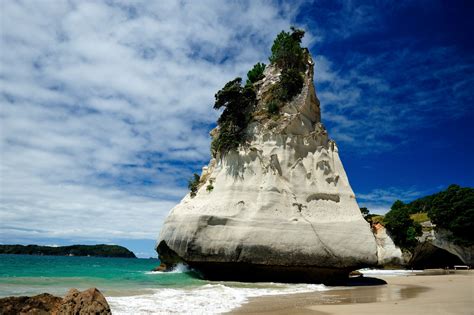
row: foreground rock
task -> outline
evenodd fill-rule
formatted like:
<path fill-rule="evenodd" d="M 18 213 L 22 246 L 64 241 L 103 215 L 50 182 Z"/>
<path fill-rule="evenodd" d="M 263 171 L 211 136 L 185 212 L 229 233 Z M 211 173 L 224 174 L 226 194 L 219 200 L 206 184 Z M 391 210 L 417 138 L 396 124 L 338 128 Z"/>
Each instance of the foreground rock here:
<path fill-rule="evenodd" d="M 72 288 L 64 298 L 57 297 L 46 293 L 30 297 L 23 296 L 21 297 L 9 297 L 0 299 L 0 314 L 5 315 L 27 314 L 42 315 L 50 314 L 55 315 L 68 315 L 72 314 L 83 315 L 89 314 L 102 315 L 112 314 L 110 308 L 105 298 L 99 290 L 95 288 L 91 288 L 82 292 Z"/>
<path fill-rule="evenodd" d="M 95 288 L 91 288 L 81 292 L 76 289 L 71 289 L 64 298 L 58 308 L 58 314 L 87 314 L 104 315 L 111 314 L 110 308 L 105 298 L 99 290 Z"/>
<path fill-rule="evenodd" d="M 201 177 L 201 185 L 193 199 L 189 194 L 170 212 L 162 228 L 157 248 L 161 260 L 169 269 L 181 261 L 200 271 L 204 278 L 222 280 L 302 282 L 332 283 L 346 278 L 351 270 L 378 264 L 377 245 L 369 225 L 362 216 L 340 159 L 338 149 L 334 141 L 330 139 L 321 121 L 319 103 L 313 85 L 313 61 L 307 52 L 307 59 L 304 86 L 301 93 L 283 107 L 278 118 L 265 118 L 265 103 L 280 75 L 279 69 L 273 66 L 267 67 L 264 79 L 256 84 L 258 103 L 254 121 L 247 129 L 250 140 L 247 145 L 211 160 L 208 166 L 204 168 Z"/>
<path fill-rule="evenodd" d="M 18 297 L 9 297 L 0 299 L 0 314 L 6 315 L 29 314 L 41 315 L 46 314 L 52 314 L 57 308 L 63 299 L 46 293 L 43 294 L 38 295 L 31 297 L 24 296 Z"/>

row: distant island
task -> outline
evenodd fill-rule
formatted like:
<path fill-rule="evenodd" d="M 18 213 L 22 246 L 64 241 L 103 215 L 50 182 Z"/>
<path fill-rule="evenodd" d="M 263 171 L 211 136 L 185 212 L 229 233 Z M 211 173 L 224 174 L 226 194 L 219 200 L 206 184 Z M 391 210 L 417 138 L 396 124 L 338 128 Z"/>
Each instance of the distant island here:
<path fill-rule="evenodd" d="M 135 254 L 126 248 L 118 245 L 111 245 L 100 244 L 96 245 L 81 245 L 59 246 L 56 247 L 52 246 L 28 245 L 0 245 L 0 254 L 10 254 L 33 255 L 67 256 L 82 256 L 107 257 L 136 258 Z"/>

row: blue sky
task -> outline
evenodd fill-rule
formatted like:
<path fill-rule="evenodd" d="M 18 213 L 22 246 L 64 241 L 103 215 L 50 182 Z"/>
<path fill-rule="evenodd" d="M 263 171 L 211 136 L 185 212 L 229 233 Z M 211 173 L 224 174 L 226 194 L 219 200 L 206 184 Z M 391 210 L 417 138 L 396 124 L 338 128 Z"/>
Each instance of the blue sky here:
<path fill-rule="evenodd" d="M 1 1 L 0 104 L 1 163 L 0 173 L 0 243 L 70 244 L 75 243 L 113 243 L 127 246 L 141 256 L 154 256 L 153 245 L 166 214 L 187 193 L 186 182 L 193 172 L 198 172 L 209 160 L 209 132 L 219 115 L 212 109 L 214 93 L 235 76 L 243 76 L 255 62 L 267 62 L 272 41 L 278 32 L 295 25 L 306 30 L 304 44 L 309 47 L 315 60 L 315 85 L 321 102 L 323 122 L 339 146 L 343 162 L 360 205 L 383 214 L 397 198 L 408 201 L 443 189 L 451 183 L 474 187 L 473 148 L 474 122 L 474 43 L 472 37 L 474 5 L 469 1 L 236 1 L 223 3 L 217 0 L 195 1 L 55 1 Z"/>

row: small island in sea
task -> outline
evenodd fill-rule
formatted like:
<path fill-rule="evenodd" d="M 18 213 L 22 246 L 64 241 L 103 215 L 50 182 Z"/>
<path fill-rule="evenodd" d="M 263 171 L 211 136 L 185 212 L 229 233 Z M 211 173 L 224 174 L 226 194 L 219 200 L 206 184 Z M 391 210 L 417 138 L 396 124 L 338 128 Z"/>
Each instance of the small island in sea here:
<path fill-rule="evenodd" d="M 137 258 L 133 252 L 122 246 L 101 244 L 95 245 L 81 245 L 59 246 L 24 245 L 17 245 L 0 245 L 0 254 L 34 255 L 63 256 L 81 256 L 104 257 Z"/>

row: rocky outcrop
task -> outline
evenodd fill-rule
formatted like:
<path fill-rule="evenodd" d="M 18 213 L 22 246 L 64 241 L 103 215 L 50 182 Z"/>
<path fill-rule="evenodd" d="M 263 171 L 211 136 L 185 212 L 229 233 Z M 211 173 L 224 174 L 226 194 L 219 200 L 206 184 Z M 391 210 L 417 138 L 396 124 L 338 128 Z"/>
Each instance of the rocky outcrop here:
<path fill-rule="evenodd" d="M 340 159 L 337 144 L 329 138 L 320 118 L 320 110 L 313 83 L 313 62 L 308 53 L 303 91 L 281 109 L 281 115 L 276 119 L 265 114 L 265 107 L 273 86 L 278 81 L 280 73 L 278 68 L 271 66 L 265 70 L 265 78 L 256 83 L 258 104 L 254 114 L 254 120 L 247 129 L 249 141 L 235 150 L 223 155 L 218 155 L 203 169 L 200 187 L 193 198 L 188 194 L 169 214 L 161 230 L 157 246 L 160 259 L 170 268 L 179 262 L 183 262 L 200 271 L 203 277 L 210 279 L 258 281 L 317 282 L 327 283 L 346 277 L 351 270 L 377 264 L 377 245 L 369 225 L 362 216 Z M 212 182 L 213 190 L 205 189 Z"/>
<path fill-rule="evenodd" d="M 465 264 L 470 266 L 474 266 L 474 245 L 468 246 L 464 246 L 456 244 L 451 241 L 452 232 L 444 229 L 438 228 L 434 232 L 434 239 L 432 240 L 432 244 L 437 247 L 446 251 L 456 256 Z"/>
<path fill-rule="evenodd" d="M 25 296 L 15 297 L 8 297 L 0 299 L 0 314 L 7 315 L 29 314 L 42 315 L 53 314 L 61 302 L 63 300 L 59 297 L 57 297 L 50 294 L 46 293 L 30 297 Z"/>
<path fill-rule="evenodd" d="M 95 288 L 91 288 L 82 292 L 75 289 L 71 289 L 64 298 L 57 297 L 46 293 L 31 297 L 21 296 L 23 297 L 9 297 L 0 299 L 0 314 L 7 315 L 27 314 L 38 315 L 68 315 L 72 314 L 79 315 L 87 315 L 91 314 L 100 315 L 107 315 L 111 314 L 110 308 L 105 298 L 99 290 Z"/>
<path fill-rule="evenodd" d="M 420 269 L 445 268 L 453 268 L 454 265 L 462 265 L 463 263 L 459 257 L 445 250 L 433 245 L 430 241 L 425 241 L 417 245 L 413 251 L 413 255 L 410 260 L 408 264 L 411 268 Z"/>
<path fill-rule="evenodd" d="M 378 266 L 391 266 L 404 265 L 404 262 L 401 249 L 395 245 L 393 241 L 387 232 L 385 227 L 381 223 L 377 223 L 373 225 L 373 230 L 377 245 Z"/>
<path fill-rule="evenodd" d="M 76 289 L 71 289 L 64 298 L 58 307 L 57 314 L 70 314 L 85 315 L 89 314 L 102 315 L 110 315 L 111 313 L 110 307 L 107 302 L 105 298 L 99 290 L 95 288 L 91 288 L 81 292 Z"/>

